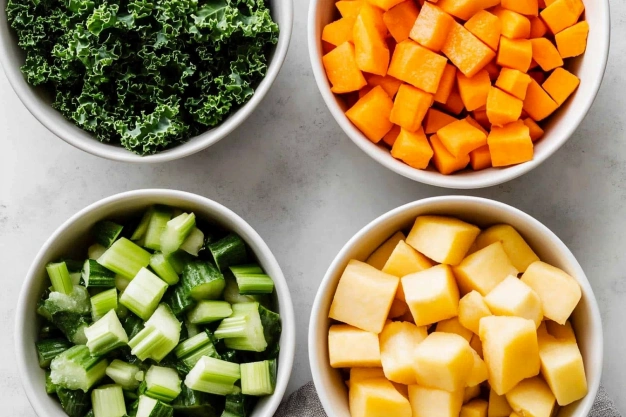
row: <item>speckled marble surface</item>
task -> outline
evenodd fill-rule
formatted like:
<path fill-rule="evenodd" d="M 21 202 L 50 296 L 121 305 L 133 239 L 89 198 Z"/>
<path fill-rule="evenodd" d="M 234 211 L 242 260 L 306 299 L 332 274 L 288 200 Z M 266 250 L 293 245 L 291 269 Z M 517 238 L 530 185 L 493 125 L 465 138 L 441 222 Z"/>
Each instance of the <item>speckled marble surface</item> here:
<path fill-rule="evenodd" d="M 17 296 L 29 264 L 47 237 L 72 214 L 96 200 L 126 190 L 155 187 L 174 188 L 201 194 L 228 206 L 245 218 L 264 238 L 277 257 L 290 284 L 296 310 L 298 347 L 289 392 L 311 379 L 306 341 L 309 313 L 319 283 L 329 263 L 347 240 L 368 222 L 392 208 L 417 199 L 452 193 L 446 190 L 418 184 L 394 174 L 367 157 L 342 132 L 325 107 L 313 79 L 306 47 L 307 0 L 297 0 L 293 41 L 285 66 L 259 110 L 236 132 L 208 150 L 180 161 L 153 166 L 130 165 L 103 160 L 74 149 L 48 132 L 24 109 L 0 70 L 0 266 L 2 285 L 0 300 L 0 416 L 35 417 L 21 387 L 13 353 L 13 320 Z M 603 86 L 591 111 L 574 136 L 557 154 L 531 173 L 504 185 L 465 194 L 487 197 L 513 205 L 531 214 L 552 229 L 571 249 L 587 273 L 599 301 L 605 328 L 605 357 L 603 382 L 622 413 L 626 413 L 626 322 L 626 257 L 623 252 L 626 245 L 626 100 L 624 96 L 626 56 L 626 2 L 612 0 L 612 52 Z"/>

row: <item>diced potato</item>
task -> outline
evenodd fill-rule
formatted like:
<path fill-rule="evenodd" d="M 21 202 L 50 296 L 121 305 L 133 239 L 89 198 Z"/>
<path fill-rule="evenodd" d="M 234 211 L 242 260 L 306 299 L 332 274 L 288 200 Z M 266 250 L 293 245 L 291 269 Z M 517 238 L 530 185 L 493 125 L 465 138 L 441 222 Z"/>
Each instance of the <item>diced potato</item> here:
<path fill-rule="evenodd" d="M 481 319 L 479 335 L 483 346 L 483 352 L 485 361 L 489 370 L 489 382 L 493 391 L 500 395 L 504 395 L 522 380 L 538 375 L 540 366 L 536 328 L 533 321 L 518 317 L 498 316 L 489 316 Z"/>
<path fill-rule="evenodd" d="M 515 276 L 509 276 L 491 291 L 484 299 L 491 312 L 496 315 L 513 316 L 520 317 L 534 321 L 537 329 L 541 323 L 543 318 L 542 302 L 535 291 Z"/>
<path fill-rule="evenodd" d="M 406 302 L 396 298 L 396 299 L 393 300 L 389 313 L 388 318 L 392 319 L 404 316 L 409 310 L 407 305 Z"/>
<path fill-rule="evenodd" d="M 487 417 L 488 402 L 481 399 L 472 400 L 472 401 L 462 406 L 460 414 L 460 417 Z"/>
<path fill-rule="evenodd" d="M 409 388 L 409 398 L 412 410 L 412 417 L 459 417 L 460 412 L 463 402 L 464 394 L 464 390 L 452 392 L 425 387 L 417 385 L 411 385 Z M 391 416 L 391 413 L 386 416 Z"/>
<path fill-rule="evenodd" d="M 521 236 L 512 226 L 504 224 L 499 224 L 488 228 L 480 233 L 476 240 L 475 244 L 477 249 L 481 249 L 490 245 L 498 241 L 502 243 L 504 250 L 515 268 L 520 272 L 524 272 L 530 264 L 539 260 L 539 258 Z"/>
<path fill-rule="evenodd" d="M 351 260 L 344 271 L 337 288 L 330 310 L 329 317 L 338 321 L 375 333 L 381 332 L 386 320 L 399 283 L 399 278 L 382 272 L 367 264 L 356 260 Z"/>
<path fill-rule="evenodd" d="M 399 230 L 380 246 L 367 258 L 366 262 L 377 269 L 382 270 L 382 269 L 399 241 L 405 240 L 405 235 Z"/>
<path fill-rule="evenodd" d="M 496 242 L 488 246 L 475 252 L 464 259 L 458 266 L 454 267 L 454 273 L 457 278 L 459 288 L 462 294 L 466 294 L 474 290 L 478 291 L 482 296 L 486 295 L 509 275 L 517 275 L 518 272 L 512 264 L 504 250 L 501 242 Z"/>
<path fill-rule="evenodd" d="M 466 385 L 470 387 L 473 386 L 477 386 L 488 379 L 488 370 L 486 365 L 482 358 L 478 354 L 473 348 L 472 352 L 474 359 L 474 363 L 471 371 L 467 380 Z"/>
<path fill-rule="evenodd" d="M 352 383 L 349 392 L 349 401 L 350 413 L 352 417 L 386 417 L 390 415 L 401 417 L 412 417 L 411 406 L 408 400 L 398 392 L 394 386 L 387 380 L 383 378 L 379 379 L 369 379 Z"/>
<path fill-rule="evenodd" d="M 535 291 L 538 295 L 542 302 L 543 313 L 545 317 L 560 324 L 564 324 L 570 316 L 580 300 L 582 295 L 580 286 L 575 279 L 560 269 L 543 262 L 539 261 L 530 265 L 522 276 L 521 280 Z"/>
<path fill-rule="evenodd" d="M 490 390 L 489 396 L 488 417 L 509 417 L 513 411 L 504 395 L 498 395 L 494 390 Z"/>
<path fill-rule="evenodd" d="M 483 358 L 483 352 L 482 343 L 478 335 L 479 334 L 474 334 L 470 342 L 470 346 L 476 352 L 477 352 L 480 357 Z"/>
<path fill-rule="evenodd" d="M 562 325 L 552 321 L 545 321 L 546 329 L 549 334 L 558 339 L 564 339 L 571 342 L 576 343 L 576 337 L 574 331 L 570 322 L 569 321 Z"/>
<path fill-rule="evenodd" d="M 341 324 L 331 326 L 329 333 L 329 355 L 331 367 L 338 368 L 369 367 L 382 367 L 381 360 L 379 343 L 379 339 L 377 334 L 365 331 L 348 325 Z"/>
<path fill-rule="evenodd" d="M 450 266 L 441 264 L 427 270 L 406 276 L 402 278 L 402 285 L 409 308 L 417 326 L 422 326 L 431 324 L 457 316 L 458 312 L 459 294 L 456 282 Z"/>
<path fill-rule="evenodd" d="M 523 381 L 518 384 L 506 394 L 507 401 L 516 413 L 523 416 L 542 417 L 550 417 L 556 404 L 555 397 L 546 383 L 541 377 L 537 376 Z"/>
<path fill-rule="evenodd" d="M 385 378 L 384 373 L 382 368 L 360 368 L 356 367 L 350 369 L 350 382 L 356 382 L 368 379 Z"/>
<path fill-rule="evenodd" d="M 434 262 L 429 259 L 414 249 L 404 241 L 399 241 L 397 245 L 382 269 L 383 272 L 399 277 L 401 277 L 430 268 L 435 265 Z"/>
<path fill-rule="evenodd" d="M 468 250 L 480 232 L 478 227 L 454 218 L 439 216 L 418 216 L 412 229 L 407 237 L 406 242 L 414 248 L 431 259 L 437 262 L 452 265 L 458 265 L 463 259 Z"/>
<path fill-rule="evenodd" d="M 480 293 L 476 291 L 471 291 L 462 298 L 459 303 L 459 314 L 458 319 L 461 324 L 475 334 L 479 334 L 479 323 L 481 318 L 492 315 L 492 314 Z"/>
<path fill-rule="evenodd" d="M 441 321 L 437 323 L 435 331 L 439 332 L 452 333 L 457 334 L 461 336 L 469 342 L 473 335 L 472 331 L 461 325 L 459 321 L 459 317 L 453 317 L 453 318 Z"/>
<path fill-rule="evenodd" d="M 430 334 L 415 350 L 414 363 L 417 383 L 421 386 L 445 390 L 450 392 L 463 391 L 467 384 L 468 378 L 474 366 L 474 356 L 468 342 L 457 334 L 435 332 Z"/>
<path fill-rule="evenodd" d="M 426 327 L 418 327 L 411 323 L 407 322 L 389 322 L 385 326 L 379 336 L 381 359 L 385 377 L 391 381 L 407 385 L 411 385 L 416 383 L 415 374 L 413 364 L 413 357 L 415 349 L 428 335 Z"/>
<path fill-rule="evenodd" d="M 481 393 L 481 390 L 480 385 L 476 385 L 472 387 L 466 387 L 465 389 L 463 403 L 464 405 L 473 399 L 479 397 Z"/>

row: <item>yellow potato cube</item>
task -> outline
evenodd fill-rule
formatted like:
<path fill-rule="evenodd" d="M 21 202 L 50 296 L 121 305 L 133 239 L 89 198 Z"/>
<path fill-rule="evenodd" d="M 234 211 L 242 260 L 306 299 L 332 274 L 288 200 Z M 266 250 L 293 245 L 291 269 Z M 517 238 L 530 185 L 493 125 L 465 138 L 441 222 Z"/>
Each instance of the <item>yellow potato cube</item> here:
<path fill-rule="evenodd" d="M 487 417 L 488 403 L 481 399 L 475 399 L 466 404 L 461 407 L 460 417 Z"/>
<path fill-rule="evenodd" d="M 478 227 L 454 218 L 439 216 L 419 216 L 416 220 L 412 229 L 407 237 L 406 242 L 414 248 L 429 258 L 437 262 L 452 265 L 457 265 L 462 261 L 470 247 L 480 232 Z"/>
<path fill-rule="evenodd" d="M 330 310 L 329 317 L 336 320 L 370 332 L 380 333 L 385 323 L 399 284 L 399 278 L 382 272 L 367 264 L 356 260 L 351 260 L 341 276 Z"/>
<path fill-rule="evenodd" d="M 413 364 L 413 357 L 415 349 L 428 335 L 426 327 L 418 327 L 411 323 L 407 322 L 389 322 L 385 326 L 379 336 L 382 367 L 386 378 L 393 382 L 408 385 L 416 384 L 415 374 Z"/>
<path fill-rule="evenodd" d="M 556 403 L 555 398 L 548 385 L 541 377 L 537 376 L 520 382 L 506 394 L 507 401 L 514 411 L 519 415 L 537 417 L 551 417 L 553 411 Z"/>
<path fill-rule="evenodd" d="M 401 279 L 406 299 L 408 305 L 416 325 L 421 326 L 428 325 L 457 316 L 458 314 L 459 292 L 454 276 L 450 267 L 442 264 L 423 271 L 406 276 Z"/>
<path fill-rule="evenodd" d="M 580 286 L 575 279 L 560 269 L 543 262 L 539 261 L 530 265 L 522 276 L 521 280 L 535 291 L 541 300 L 542 304 L 543 313 L 545 317 L 560 324 L 564 324 L 570 316 L 580 300 L 582 295 Z"/>
<path fill-rule="evenodd" d="M 360 368 L 356 367 L 350 369 L 350 382 L 356 382 L 368 379 L 385 378 L 384 373 L 382 368 Z"/>
<path fill-rule="evenodd" d="M 504 224 L 499 224 L 488 228 L 480 233 L 476 240 L 475 245 L 477 250 L 488 246 L 496 242 L 500 241 L 513 266 L 520 272 L 524 272 L 529 265 L 539 260 L 539 258 L 518 232 L 512 226 Z"/>
<path fill-rule="evenodd" d="M 409 388 L 409 399 L 412 410 L 412 417 L 459 417 L 460 411 L 463 404 L 464 390 L 452 392 L 425 387 L 417 385 L 411 385 Z M 391 413 L 386 416 L 392 416 Z"/>
<path fill-rule="evenodd" d="M 367 258 L 366 262 L 377 269 L 382 270 L 382 269 L 399 241 L 402 241 L 406 239 L 405 235 L 400 230 L 393 235 L 386 241 L 381 245 Z"/>
<path fill-rule="evenodd" d="M 541 323 L 543 318 L 542 304 L 538 295 L 527 285 L 515 276 L 509 276 L 491 291 L 484 299 L 491 312 L 496 315 L 520 317 L 534 321 L 537 329 Z"/>
<path fill-rule="evenodd" d="M 435 263 L 414 249 L 404 241 L 399 241 L 385 264 L 382 270 L 384 272 L 401 278 L 401 277 L 430 268 L 435 265 Z"/>
<path fill-rule="evenodd" d="M 476 352 L 477 352 L 480 357 L 483 358 L 483 352 L 482 343 L 479 338 L 478 334 L 474 334 L 470 342 L 470 346 Z"/>
<path fill-rule="evenodd" d="M 483 346 L 484 359 L 489 371 L 489 382 L 492 389 L 499 395 L 504 395 L 521 381 L 539 374 L 540 365 L 536 327 L 533 321 L 518 317 L 498 316 L 489 316 L 481 319 L 479 335 Z"/>
<path fill-rule="evenodd" d="M 465 338 L 469 343 L 473 335 L 472 331 L 461 325 L 459 321 L 459 317 L 453 317 L 453 318 L 441 321 L 437 323 L 435 332 L 441 332 L 457 334 Z"/>
<path fill-rule="evenodd" d="M 477 397 L 481 395 L 481 390 L 480 385 L 476 385 L 472 387 L 466 387 L 465 389 L 463 403 L 464 404 L 468 403 L 468 402 Z"/>
<path fill-rule="evenodd" d="M 468 342 L 457 334 L 433 332 L 415 349 L 414 362 L 417 385 L 444 390 L 451 392 L 458 391 L 463 392 L 474 365 L 474 356 Z"/>
<path fill-rule="evenodd" d="M 351 417 L 387 417 L 391 415 L 399 417 L 412 417 L 411 405 L 407 399 L 399 393 L 393 385 L 387 380 L 383 378 L 377 379 L 369 379 L 351 383 L 349 394 L 349 405 Z"/>
<path fill-rule="evenodd" d="M 509 275 L 517 275 L 518 271 L 512 264 L 505 252 L 501 242 L 496 242 L 488 246 L 475 252 L 464 259 L 458 266 L 454 267 L 454 273 L 457 279 L 460 290 L 462 294 L 466 294 L 474 290 L 485 296 Z"/>
<path fill-rule="evenodd" d="M 392 319 L 404 316 L 409 310 L 407 305 L 406 302 L 396 298 L 393 301 L 389 312 L 388 319 Z M 401 288 L 401 286 L 398 287 Z"/>
<path fill-rule="evenodd" d="M 552 321 L 545 321 L 545 326 L 548 333 L 554 337 L 558 339 L 564 339 L 573 343 L 577 343 L 575 334 L 571 324 L 569 321 L 562 325 Z"/>
<path fill-rule="evenodd" d="M 498 395 L 494 390 L 490 390 L 489 396 L 488 417 L 509 417 L 513 411 L 509 404 L 504 395 Z"/>
<path fill-rule="evenodd" d="M 329 356 L 331 366 L 335 368 L 374 367 L 382 367 L 380 352 L 379 339 L 377 334 L 369 332 L 347 325 L 340 324 L 331 326 L 329 330 Z"/>
<path fill-rule="evenodd" d="M 488 379 L 488 370 L 486 364 L 476 351 L 472 349 L 472 353 L 474 357 L 474 362 L 473 367 L 468 377 L 466 385 L 470 387 L 472 386 L 476 386 Z"/>
<path fill-rule="evenodd" d="M 492 314 L 480 293 L 476 291 L 471 291 L 462 298 L 459 303 L 459 314 L 458 319 L 461 324 L 475 334 L 479 334 L 479 323 L 482 318 L 492 315 Z"/>

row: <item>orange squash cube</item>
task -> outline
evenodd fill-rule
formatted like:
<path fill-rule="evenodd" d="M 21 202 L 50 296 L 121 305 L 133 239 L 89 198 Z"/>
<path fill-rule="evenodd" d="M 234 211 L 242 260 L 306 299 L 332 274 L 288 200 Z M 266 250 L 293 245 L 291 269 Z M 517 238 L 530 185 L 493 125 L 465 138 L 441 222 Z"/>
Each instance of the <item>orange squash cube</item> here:
<path fill-rule="evenodd" d="M 572 93 L 577 89 L 580 82 L 579 78 L 577 76 L 562 68 L 556 68 L 553 72 L 543 84 L 543 88 L 559 106 L 563 104 Z"/>
<path fill-rule="evenodd" d="M 437 137 L 449 152 L 456 158 L 468 155 L 471 151 L 481 147 L 487 144 L 487 136 L 482 130 L 477 128 L 464 119 L 456 121 L 440 129 L 437 133 Z"/>
<path fill-rule="evenodd" d="M 414 86 L 428 93 L 436 93 L 441 79 L 443 75 L 447 62 L 445 58 L 429 50 L 410 40 L 399 43 L 396 47 L 388 70 L 388 74 L 398 79 Z"/>
<path fill-rule="evenodd" d="M 368 84 L 372 88 L 380 85 L 391 98 L 395 96 L 402 82 L 388 75 L 386 76 L 382 76 L 371 74 L 364 74 Z"/>
<path fill-rule="evenodd" d="M 516 69 L 525 73 L 529 71 L 532 59 L 532 43 L 526 39 L 509 39 L 503 36 L 500 41 L 500 46 L 497 57 L 497 64 L 503 67 Z"/>
<path fill-rule="evenodd" d="M 491 61 L 495 56 L 495 52 L 486 45 L 464 27 L 456 22 L 452 25 L 446 41 L 442 47 L 442 51 L 461 72 L 468 77 L 473 77 Z"/>
<path fill-rule="evenodd" d="M 487 45 L 493 50 L 497 50 L 501 33 L 502 26 L 499 18 L 493 14 L 485 10 L 481 10 L 471 17 L 464 25 L 466 29 Z"/>
<path fill-rule="evenodd" d="M 453 18 L 438 7 L 430 3 L 426 2 L 422 8 L 418 16 L 410 33 L 410 38 L 422 45 L 436 52 L 440 51 L 444 44 L 451 26 L 454 22 Z"/>
<path fill-rule="evenodd" d="M 523 101 L 503 91 L 496 87 L 491 87 L 488 98 L 487 105 L 487 115 L 491 124 L 494 126 L 502 127 L 519 119 L 521 115 L 523 106 Z"/>
<path fill-rule="evenodd" d="M 465 107 L 467 111 L 473 111 L 487 104 L 487 98 L 491 84 L 489 73 L 485 70 L 482 70 L 470 78 L 461 73 L 457 73 L 457 81 L 458 89 Z"/>
<path fill-rule="evenodd" d="M 419 15 L 419 11 L 414 1 L 412 0 L 407 0 L 386 11 L 383 16 L 383 20 L 389 32 L 397 43 L 407 40 L 415 22 Z"/>
<path fill-rule="evenodd" d="M 434 96 L 434 100 L 439 103 L 445 104 L 448 100 L 455 84 L 456 78 L 456 66 L 447 63 L 440 81 L 437 91 Z"/>
<path fill-rule="evenodd" d="M 439 172 L 444 175 L 448 175 L 465 168 L 470 163 L 470 158 L 467 154 L 459 156 L 458 158 L 452 155 L 441 142 L 437 136 L 433 134 L 430 138 L 431 145 L 434 152 L 433 159 L 433 163 Z"/>
<path fill-rule="evenodd" d="M 450 95 L 447 102 L 443 105 L 444 109 L 453 114 L 458 115 L 464 110 L 464 105 L 461 97 L 458 91 L 458 89 L 454 89 Z"/>
<path fill-rule="evenodd" d="M 496 86 L 507 93 L 521 100 L 524 100 L 529 83 L 530 85 L 531 80 L 530 76 L 518 70 L 506 68 L 503 68 L 496 82 Z"/>
<path fill-rule="evenodd" d="M 525 118 L 523 121 L 525 125 L 529 128 L 529 133 L 532 141 L 535 142 L 540 139 L 543 135 L 544 131 L 535 121 L 530 118 Z"/>
<path fill-rule="evenodd" d="M 501 68 L 496 64 L 495 60 L 487 64 L 484 68 L 489 74 L 491 80 L 493 81 L 497 79 L 501 71 Z"/>
<path fill-rule="evenodd" d="M 421 126 L 426 113 L 433 103 L 433 95 L 407 84 L 400 85 L 400 87 L 395 99 L 393 107 L 390 116 L 390 121 L 411 132 L 416 132 Z"/>
<path fill-rule="evenodd" d="M 559 106 L 542 87 L 533 79 L 528 87 L 526 98 L 524 100 L 523 108 L 533 120 L 538 122 L 550 116 Z"/>
<path fill-rule="evenodd" d="M 488 145 L 486 145 L 474 150 L 469 154 L 470 158 L 470 163 L 474 171 L 476 171 L 488 168 L 492 166 L 491 157 Z"/>
<path fill-rule="evenodd" d="M 531 27 L 531 23 L 529 19 L 521 14 L 515 12 L 504 8 L 497 8 L 492 12 L 501 20 L 501 35 L 511 39 L 527 39 L 530 37 Z"/>
<path fill-rule="evenodd" d="M 358 95 L 359 99 L 363 97 L 372 90 L 373 87 L 368 85 L 366 85 L 366 86 L 359 90 Z"/>
<path fill-rule="evenodd" d="M 491 124 L 489 121 L 487 114 L 486 109 L 484 110 L 477 110 L 473 112 L 474 119 L 475 119 L 478 124 L 484 128 L 484 129 L 489 130 L 491 129 Z"/>
<path fill-rule="evenodd" d="M 393 146 L 399 135 L 401 131 L 401 130 L 400 126 L 394 125 L 390 131 L 383 137 L 382 141 L 388 145 Z"/>
<path fill-rule="evenodd" d="M 369 139 L 376 144 L 392 129 L 393 125 L 389 119 L 393 106 L 393 102 L 381 86 L 375 87 L 346 112 L 348 119 Z"/>
<path fill-rule="evenodd" d="M 537 16 L 539 9 L 538 0 L 501 0 L 501 6 L 506 9 L 516 12 L 523 15 L 533 16 Z"/>
<path fill-rule="evenodd" d="M 426 134 L 431 134 L 436 133 L 440 129 L 444 127 L 457 120 L 457 119 L 441 111 L 431 107 L 428 111 L 425 119 L 424 128 Z"/>
<path fill-rule="evenodd" d="M 322 60 L 329 80 L 332 85 L 331 91 L 338 94 L 350 92 L 359 90 L 367 84 L 362 72 L 358 67 L 356 62 L 354 46 L 350 42 L 345 42 L 327 54 L 323 56 Z"/>
<path fill-rule="evenodd" d="M 487 136 L 488 134 L 488 132 L 480 123 L 470 116 L 468 116 L 464 119 L 473 126 L 478 129 L 482 132 Z"/>
<path fill-rule="evenodd" d="M 536 61 L 543 71 L 550 71 L 558 67 L 563 67 L 563 60 L 556 47 L 551 42 L 551 41 L 545 38 L 530 39 L 532 45 L 533 53 L 533 60 Z"/>
<path fill-rule="evenodd" d="M 353 39 L 353 31 L 355 20 L 354 18 L 342 18 L 325 26 L 322 33 L 322 40 L 336 46 L 343 44 L 345 42 L 351 42 Z"/>
<path fill-rule="evenodd" d="M 533 145 L 528 128 L 523 121 L 519 120 L 502 127 L 494 127 L 490 133 L 488 139 L 488 143 L 493 165 L 495 167 L 499 167 L 522 163 L 533 159 Z"/>
<path fill-rule="evenodd" d="M 374 6 L 375 6 L 385 11 L 387 11 L 399 4 L 403 2 L 405 0 L 365 0 L 367 1 Z"/>
<path fill-rule="evenodd" d="M 531 26 L 530 38 L 540 38 L 545 36 L 548 30 L 547 26 L 545 24 L 541 18 L 537 16 L 530 18 Z"/>
<path fill-rule="evenodd" d="M 563 30 L 577 23 L 585 8 L 582 0 L 556 0 L 546 7 L 540 14 L 541 17 L 553 34 L 557 34 Z"/>
<path fill-rule="evenodd" d="M 336 1 L 335 5 L 339 11 L 340 15 L 345 18 L 356 18 L 359 14 L 364 0 L 341 0 L 337 2 Z"/>
<path fill-rule="evenodd" d="M 393 157 L 401 160 L 411 167 L 418 169 L 426 169 L 434 153 L 422 128 L 420 128 L 417 132 L 413 133 L 406 130 L 402 129 L 395 142 L 391 151 Z"/>
<path fill-rule="evenodd" d="M 357 65 L 362 71 L 383 76 L 386 75 L 389 62 L 390 53 L 383 34 L 381 32 L 381 24 L 386 33 L 386 28 L 383 21 L 383 11 L 365 3 L 355 21 L 353 35 Z"/>
<path fill-rule="evenodd" d="M 578 56 L 584 53 L 586 49 L 588 33 L 589 33 L 589 25 L 586 21 L 582 21 L 573 26 L 563 30 L 555 35 L 555 38 L 558 50 L 562 58 L 566 58 Z"/>
<path fill-rule="evenodd" d="M 439 7 L 449 14 L 459 18 L 459 19 L 467 21 L 468 20 L 479 11 L 496 6 L 500 4 L 500 0 L 439 0 L 437 3 Z"/>

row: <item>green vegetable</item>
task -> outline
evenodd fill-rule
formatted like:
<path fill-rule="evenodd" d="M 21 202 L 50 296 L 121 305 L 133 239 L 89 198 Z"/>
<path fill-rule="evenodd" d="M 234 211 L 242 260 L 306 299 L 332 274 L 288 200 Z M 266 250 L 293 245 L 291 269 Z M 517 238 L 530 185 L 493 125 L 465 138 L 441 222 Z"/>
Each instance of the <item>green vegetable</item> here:
<path fill-rule="evenodd" d="M 86 344 L 92 356 L 101 356 L 119 347 L 124 346 L 128 343 L 128 338 L 123 327 L 118 318 L 114 310 L 111 310 L 84 331 L 87 338 Z"/>
<path fill-rule="evenodd" d="M 96 261 L 92 259 L 87 259 L 84 264 L 81 275 L 83 282 L 86 287 L 99 287 L 110 288 L 115 286 L 115 273 L 102 266 Z"/>
<path fill-rule="evenodd" d="M 262 270 L 257 264 L 250 264 L 252 265 L 232 266 L 230 269 L 236 279 L 240 295 L 260 294 L 271 294 L 274 289 L 274 281 L 266 274 Z"/>
<path fill-rule="evenodd" d="M 49 263 L 46 267 L 47 272 L 52 284 L 54 291 L 57 292 L 68 295 L 71 294 L 73 286 L 70 276 L 70 274 L 65 262 L 60 262 L 58 263 Z"/>
<path fill-rule="evenodd" d="M 49 367 L 52 360 L 61 353 L 73 346 L 67 340 L 63 339 L 49 339 L 36 342 L 36 346 L 39 364 L 40 368 L 45 368 Z"/>
<path fill-rule="evenodd" d="M 118 385 L 105 385 L 93 390 L 91 394 L 91 398 L 95 417 L 124 417 L 126 414 L 126 409 L 122 387 Z"/>
<path fill-rule="evenodd" d="M 138 366 L 127 363 L 117 359 L 114 359 L 106 369 L 106 375 L 125 390 L 133 390 L 139 387 L 139 382 L 136 378 L 137 373 L 141 371 Z"/>
<path fill-rule="evenodd" d="M 88 411 L 91 405 L 89 399 L 89 394 L 82 391 L 65 389 L 63 388 L 58 388 L 56 392 L 63 409 L 69 417 L 83 417 Z"/>
<path fill-rule="evenodd" d="M 120 238 L 97 259 L 97 262 L 106 268 L 124 277 L 132 280 L 139 271 L 149 265 L 151 254 L 126 238 Z"/>
<path fill-rule="evenodd" d="M 102 317 L 107 313 L 112 310 L 118 309 L 118 299 L 117 292 L 116 288 L 112 288 L 91 297 L 91 304 L 92 320 L 96 321 Z"/>
<path fill-rule="evenodd" d="M 219 240 L 208 245 L 208 248 L 212 255 L 216 265 L 221 272 L 225 272 L 229 266 L 245 264 L 247 260 L 247 253 L 245 243 L 237 234 L 231 233 Z"/>
<path fill-rule="evenodd" d="M 81 390 L 86 393 L 91 387 L 105 376 L 106 369 L 108 364 L 106 359 L 91 356 L 88 347 L 81 345 L 77 345 L 61 353 L 52 360 L 51 367 L 51 381 L 59 387 L 72 390 Z"/>
<path fill-rule="evenodd" d="M 266 360 L 261 362 L 245 363 L 240 365 L 241 375 L 241 386 L 243 394 L 256 396 L 269 395 L 273 394 L 276 382 L 276 360 Z"/>
<path fill-rule="evenodd" d="M 138 407 L 136 417 L 172 417 L 174 414 L 174 410 L 171 406 L 160 401 L 149 397 L 145 395 L 141 395 L 139 399 Z"/>
<path fill-rule="evenodd" d="M 120 298 L 119 302 L 138 316 L 145 320 L 149 319 L 156 309 L 168 286 L 164 281 L 146 268 L 142 268 L 128 286 Z"/>
<path fill-rule="evenodd" d="M 144 394 L 150 397 L 164 402 L 169 403 L 175 399 L 181 392 L 181 381 L 177 372 L 175 369 L 152 365 L 145 375 L 146 390 Z"/>
<path fill-rule="evenodd" d="M 220 395 L 227 395 L 233 392 L 235 388 L 234 383 L 240 379 L 240 365 L 222 360 L 203 356 L 197 363 L 187 376 L 185 380 L 185 385 L 193 390 Z"/>
<path fill-rule="evenodd" d="M 101 245 L 106 248 L 110 247 L 120 235 L 124 227 L 112 221 L 100 221 L 94 225 L 92 232 L 97 243 Z"/>

